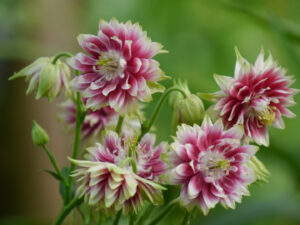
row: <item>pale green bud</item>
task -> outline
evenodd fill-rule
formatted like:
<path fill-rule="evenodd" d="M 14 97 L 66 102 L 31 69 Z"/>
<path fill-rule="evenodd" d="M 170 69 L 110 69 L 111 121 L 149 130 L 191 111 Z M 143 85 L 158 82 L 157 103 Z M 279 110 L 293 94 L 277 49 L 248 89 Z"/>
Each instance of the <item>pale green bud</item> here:
<path fill-rule="evenodd" d="M 38 146 L 42 146 L 48 143 L 49 141 L 49 137 L 46 131 L 35 121 L 33 121 L 32 126 L 32 139 L 34 144 Z"/>
<path fill-rule="evenodd" d="M 188 87 L 187 81 L 183 81 L 179 80 L 178 81 L 174 80 L 173 88 L 174 87 L 181 89 L 186 95 L 187 96 L 191 94 L 191 93 Z M 169 103 L 171 107 L 174 107 L 176 102 L 177 101 L 184 98 L 183 94 L 178 91 L 174 91 L 170 94 L 169 99 Z"/>
<path fill-rule="evenodd" d="M 269 177 L 270 173 L 266 168 L 264 164 L 255 156 L 254 156 L 247 162 L 247 166 L 251 168 L 254 172 L 256 179 L 256 180 L 260 181 L 267 182 L 267 178 Z"/>
<path fill-rule="evenodd" d="M 71 75 L 69 67 L 64 63 L 58 60 L 56 64 L 52 64 L 53 57 L 41 57 L 36 60 L 31 64 L 9 78 L 10 81 L 16 78 L 24 76 L 26 77 L 26 81 L 30 80 L 28 88 L 25 94 L 29 94 L 35 90 L 36 90 L 36 99 L 39 99 L 41 97 L 47 97 L 49 101 L 51 101 L 60 94 L 63 87 L 65 87 L 66 91 L 69 92 L 69 80 Z"/>
<path fill-rule="evenodd" d="M 176 101 L 174 107 L 173 106 L 174 112 L 174 123 L 183 123 L 191 125 L 195 124 L 201 124 L 201 123 L 203 119 L 205 110 L 204 111 L 204 106 L 200 98 L 194 94 L 190 94 L 185 98 L 181 98 Z"/>

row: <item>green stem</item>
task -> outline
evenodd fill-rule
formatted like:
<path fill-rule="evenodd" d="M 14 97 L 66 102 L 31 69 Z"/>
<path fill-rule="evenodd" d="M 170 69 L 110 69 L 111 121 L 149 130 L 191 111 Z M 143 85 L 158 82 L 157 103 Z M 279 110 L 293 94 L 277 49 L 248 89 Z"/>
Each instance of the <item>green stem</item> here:
<path fill-rule="evenodd" d="M 177 199 L 175 200 L 170 202 L 161 212 L 161 213 L 156 216 L 148 225 L 156 225 L 166 216 L 176 207 Z"/>
<path fill-rule="evenodd" d="M 182 220 L 181 225 L 189 225 L 190 224 L 191 216 L 192 213 L 189 213 L 186 209 L 186 211 L 183 221 Z"/>
<path fill-rule="evenodd" d="M 142 124 L 142 132 L 138 139 L 139 142 L 143 136 L 150 130 L 152 126 L 155 121 L 156 117 L 157 117 L 160 110 L 164 102 L 168 96 L 171 92 L 176 91 L 181 92 L 186 99 L 186 95 L 185 92 L 181 89 L 176 87 L 172 87 L 168 89 L 167 89 L 162 95 L 160 99 L 155 108 L 154 112 L 153 112 L 151 117 L 150 120 L 149 120 Z"/>
<path fill-rule="evenodd" d="M 76 107 L 76 120 L 75 135 L 73 148 L 72 159 L 77 159 L 77 157 L 79 149 L 80 136 L 81 126 L 84 119 L 85 113 L 82 113 L 82 106 L 81 108 L 82 103 L 81 96 L 79 92 L 77 92 Z M 64 202 L 67 203 L 68 203 L 70 195 L 70 190 L 73 178 L 70 176 L 75 168 L 75 164 L 71 162 L 69 171 L 69 175 L 68 180 L 66 184 L 66 190 Z"/>
<path fill-rule="evenodd" d="M 124 119 L 124 117 L 123 116 L 119 116 L 118 122 L 116 127 L 116 131 L 119 135 L 120 134 L 122 126 Z"/>
<path fill-rule="evenodd" d="M 145 222 L 151 214 L 154 209 L 153 205 L 151 204 L 149 205 L 148 205 L 146 209 L 145 209 L 143 213 L 137 220 L 135 224 L 136 225 L 141 225 L 145 224 Z"/>
<path fill-rule="evenodd" d="M 129 217 L 129 220 L 128 225 L 134 225 L 135 217 L 134 213 L 131 213 Z"/>
<path fill-rule="evenodd" d="M 118 225 L 119 224 L 119 220 L 120 220 L 122 214 L 122 210 L 120 210 L 115 217 L 115 218 L 112 225 Z"/>
<path fill-rule="evenodd" d="M 49 157 L 50 161 L 54 168 L 57 174 L 63 179 L 64 179 L 64 177 L 61 171 L 58 166 L 55 158 L 52 153 L 46 145 L 44 145 L 42 146 L 48 157 Z"/>
<path fill-rule="evenodd" d="M 76 207 L 76 206 L 81 204 L 83 202 L 83 198 L 75 198 L 66 205 L 64 206 L 63 207 L 60 213 L 57 218 L 53 224 L 54 225 L 60 225 L 68 214 L 70 213 L 72 209 Z"/>
<path fill-rule="evenodd" d="M 74 56 L 70 53 L 66 52 L 60 52 L 62 53 L 58 53 L 54 58 L 52 62 L 52 64 L 54 64 L 55 65 L 57 61 L 60 57 L 68 57 L 69 58 Z"/>
<path fill-rule="evenodd" d="M 137 174 L 137 169 L 135 160 L 131 157 L 128 157 L 122 161 L 120 165 L 121 169 L 122 168 L 129 162 L 131 163 L 132 169 L 135 174 Z"/>

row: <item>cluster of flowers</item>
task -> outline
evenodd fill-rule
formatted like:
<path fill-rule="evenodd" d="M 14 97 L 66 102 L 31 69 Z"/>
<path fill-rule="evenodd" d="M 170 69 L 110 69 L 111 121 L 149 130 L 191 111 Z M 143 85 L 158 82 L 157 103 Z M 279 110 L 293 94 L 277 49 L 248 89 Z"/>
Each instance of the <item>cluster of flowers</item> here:
<path fill-rule="evenodd" d="M 268 59 L 264 61 L 264 51 L 260 53 L 253 66 L 245 60 L 236 49 L 237 60 L 233 77 L 215 75 L 215 79 L 221 90 L 211 94 L 191 94 L 185 82 L 178 82 L 171 88 L 166 91 L 158 82 L 166 78 L 154 56 L 163 52 L 162 45 L 151 41 L 139 25 L 130 22 L 120 23 L 114 19 L 109 22 L 100 21 L 98 35 L 80 35 L 77 40 L 86 53 L 80 53 L 68 59 L 67 64 L 53 58 L 41 58 L 12 77 L 26 76 L 30 81 L 27 93 L 37 90 L 36 98 L 47 97 L 51 101 L 65 88 L 67 100 L 61 104 L 63 111 L 60 117 L 70 128 L 75 127 L 79 102 L 84 109 L 84 117 L 81 127 L 81 136 L 83 140 L 93 140 L 92 147 L 88 147 L 85 160 L 70 159 L 78 168 L 71 176 L 78 178 L 77 196 L 84 197 L 86 203 L 96 208 L 116 212 L 122 209 L 125 214 L 130 211 L 138 212 L 142 207 L 145 199 L 154 204 L 160 204 L 163 200 L 162 191 L 166 189 L 163 185 L 179 185 L 181 189 L 180 199 L 182 204 L 190 209 L 198 206 L 205 215 L 219 202 L 226 208 L 235 208 L 235 204 L 241 201 L 242 196 L 249 195 L 248 186 L 258 180 L 265 180 L 268 172 L 262 163 L 255 155 L 260 145 L 269 146 L 267 126 L 273 126 L 281 129 L 285 128 L 282 116 L 290 118 L 296 116 L 287 108 L 295 104 L 292 97 L 299 91 L 290 87 L 294 78 L 285 75 L 286 71 L 277 65 L 270 55 Z M 177 132 L 173 142 L 169 145 L 165 142 L 155 145 L 155 136 L 150 130 L 152 123 L 144 119 L 141 103 L 151 101 L 154 92 L 164 92 L 164 97 L 171 92 L 170 103 L 174 111 L 174 122 Z M 213 101 L 212 105 L 205 111 L 201 98 Z M 71 80 L 71 74 L 68 65 L 80 73 Z"/>

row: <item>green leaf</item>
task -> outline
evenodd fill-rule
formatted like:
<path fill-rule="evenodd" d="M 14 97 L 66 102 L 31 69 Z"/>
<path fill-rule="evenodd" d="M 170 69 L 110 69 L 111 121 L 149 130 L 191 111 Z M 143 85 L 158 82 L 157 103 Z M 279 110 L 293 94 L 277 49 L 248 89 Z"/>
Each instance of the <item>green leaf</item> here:
<path fill-rule="evenodd" d="M 47 169 L 43 170 L 45 172 L 49 174 L 54 177 L 54 178 L 58 180 L 62 180 L 63 178 L 55 172 L 50 170 L 45 170 Z"/>

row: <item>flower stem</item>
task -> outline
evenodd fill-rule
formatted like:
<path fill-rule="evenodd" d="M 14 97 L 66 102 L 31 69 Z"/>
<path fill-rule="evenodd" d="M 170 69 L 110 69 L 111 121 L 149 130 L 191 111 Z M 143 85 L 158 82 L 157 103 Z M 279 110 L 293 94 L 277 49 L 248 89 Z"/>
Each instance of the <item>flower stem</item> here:
<path fill-rule="evenodd" d="M 152 126 L 155 121 L 156 117 L 157 117 L 164 102 L 168 96 L 171 92 L 176 91 L 181 92 L 186 99 L 186 95 L 185 92 L 181 89 L 177 87 L 172 87 L 168 89 L 162 94 L 162 95 L 154 110 L 150 119 L 151 120 L 145 121 L 142 125 L 142 132 L 140 136 L 139 137 L 138 141 L 140 141 L 143 136 L 150 130 Z"/>
<path fill-rule="evenodd" d="M 189 213 L 186 209 L 186 211 L 183 221 L 182 220 L 181 225 L 189 225 L 190 223 L 192 213 Z"/>
<path fill-rule="evenodd" d="M 116 131 L 119 135 L 120 134 L 122 126 L 124 119 L 124 117 L 123 116 L 119 116 L 118 122 L 116 127 Z"/>
<path fill-rule="evenodd" d="M 138 218 L 135 224 L 136 225 L 141 225 L 145 224 L 145 222 L 151 214 L 154 209 L 153 205 L 151 203 L 144 211 L 142 215 Z"/>
<path fill-rule="evenodd" d="M 50 161 L 54 168 L 56 172 L 61 178 L 62 179 L 64 179 L 64 177 L 61 171 L 58 166 L 55 158 L 49 148 L 45 145 L 42 146 L 48 157 L 49 157 Z"/>
<path fill-rule="evenodd" d="M 77 92 L 76 107 L 76 120 L 75 135 L 73 148 L 72 159 L 77 159 L 77 157 L 79 149 L 80 136 L 81 126 L 84 119 L 85 113 L 82 112 L 82 106 L 81 108 L 82 103 L 81 96 L 79 92 Z M 68 179 L 66 185 L 66 190 L 64 202 L 67 203 L 68 203 L 69 199 L 70 190 L 73 178 L 70 176 L 75 168 L 75 165 L 72 161 L 70 165 L 70 166 Z"/>
<path fill-rule="evenodd" d="M 137 174 L 137 169 L 135 160 L 131 157 L 128 157 L 122 161 L 120 165 L 121 169 L 122 168 L 129 162 L 131 163 L 132 169 L 135 174 Z"/>
<path fill-rule="evenodd" d="M 74 56 L 70 53 L 66 52 L 60 52 L 62 53 L 58 53 L 54 58 L 52 62 L 52 64 L 54 64 L 55 65 L 57 61 L 60 57 L 68 57 L 69 58 Z"/>
<path fill-rule="evenodd" d="M 119 224 L 119 220 L 120 220 L 122 214 L 122 210 L 120 210 L 115 217 L 115 218 L 112 225 L 118 225 Z"/>
<path fill-rule="evenodd" d="M 83 198 L 75 198 L 66 205 L 64 206 L 63 207 L 60 213 L 57 218 L 53 224 L 54 225 L 60 225 L 68 214 L 70 213 L 70 211 L 78 205 L 79 205 L 83 202 Z"/>
<path fill-rule="evenodd" d="M 175 200 L 170 202 L 161 212 L 161 213 L 156 216 L 148 225 L 156 225 L 167 215 L 176 207 L 177 199 Z"/>
<path fill-rule="evenodd" d="M 128 225 L 134 225 L 135 218 L 135 214 L 133 213 L 131 213 L 129 217 L 129 220 Z"/>

